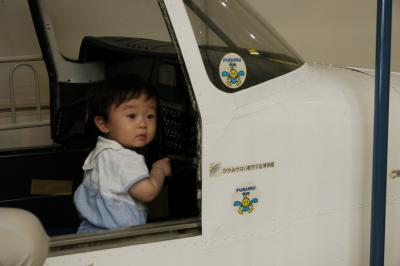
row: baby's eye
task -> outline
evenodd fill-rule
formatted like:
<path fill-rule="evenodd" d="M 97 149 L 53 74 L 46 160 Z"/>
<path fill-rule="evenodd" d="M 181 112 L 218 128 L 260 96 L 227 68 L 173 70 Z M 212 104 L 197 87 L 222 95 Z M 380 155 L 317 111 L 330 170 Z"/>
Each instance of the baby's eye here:
<path fill-rule="evenodd" d="M 133 119 L 137 116 L 134 114 L 128 114 L 127 117 Z"/>
<path fill-rule="evenodd" d="M 147 115 L 147 118 L 150 119 L 155 119 L 156 117 L 156 115 L 154 114 L 151 114 Z"/>

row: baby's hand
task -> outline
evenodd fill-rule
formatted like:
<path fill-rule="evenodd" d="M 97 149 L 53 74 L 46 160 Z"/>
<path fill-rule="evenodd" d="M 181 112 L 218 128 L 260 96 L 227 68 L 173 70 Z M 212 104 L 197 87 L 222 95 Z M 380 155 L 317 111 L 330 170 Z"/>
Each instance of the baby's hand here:
<path fill-rule="evenodd" d="M 167 176 L 171 176 L 172 174 L 171 169 L 170 162 L 169 158 L 166 157 L 153 163 L 152 168 L 157 168 L 163 171 L 164 175 Z"/>

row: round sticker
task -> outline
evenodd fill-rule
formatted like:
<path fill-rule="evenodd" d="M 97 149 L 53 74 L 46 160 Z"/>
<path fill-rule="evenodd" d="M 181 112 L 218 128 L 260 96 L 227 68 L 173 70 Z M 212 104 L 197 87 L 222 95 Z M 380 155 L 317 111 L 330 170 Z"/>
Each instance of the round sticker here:
<path fill-rule="evenodd" d="M 220 62 L 219 68 L 219 72 L 221 80 L 227 88 L 228 87 L 234 89 L 238 88 L 243 85 L 246 78 L 247 72 L 246 65 L 244 61 L 241 56 L 235 53 L 229 53 L 224 55 Z"/>
<path fill-rule="evenodd" d="M 233 207 L 236 213 L 240 214 L 241 215 L 247 215 L 253 213 L 254 210 L 259 201 L 257 193 L 257 186 L 251 183 L 245 183 L 243 184 L 242 184 L 236 188 L 233 194 Z"/>

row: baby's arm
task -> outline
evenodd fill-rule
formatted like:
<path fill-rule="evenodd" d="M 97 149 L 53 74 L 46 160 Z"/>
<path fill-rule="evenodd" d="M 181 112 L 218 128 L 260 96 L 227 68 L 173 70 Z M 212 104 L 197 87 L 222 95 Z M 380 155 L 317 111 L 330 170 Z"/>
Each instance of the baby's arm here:
<path fill-rule="evenodd" d="M 149 177 L 142 180 L 134 184 L 129 190 L 130 195 L 135 198 L 143 202 L 149 202 L 153 200 L 157 196 L 161 189 L 163 185 L 165 177 L 171 175 L 171 170 L 170 163 L 168 158 L 163 158 L 163 159 L 156 161 L 152 166 Z"/>

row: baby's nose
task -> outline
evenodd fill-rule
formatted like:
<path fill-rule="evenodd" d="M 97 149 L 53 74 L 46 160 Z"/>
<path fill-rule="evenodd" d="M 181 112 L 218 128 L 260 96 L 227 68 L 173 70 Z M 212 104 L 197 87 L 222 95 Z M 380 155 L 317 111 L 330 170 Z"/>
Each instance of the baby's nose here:
<path fill-rule="evenodd" d="M 144 116 L 137 116 L 136 118 L 138 123 L 139 123 L 140 126 L 146 126 L 147 124 L 147 122 Z"/>

